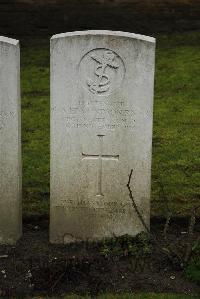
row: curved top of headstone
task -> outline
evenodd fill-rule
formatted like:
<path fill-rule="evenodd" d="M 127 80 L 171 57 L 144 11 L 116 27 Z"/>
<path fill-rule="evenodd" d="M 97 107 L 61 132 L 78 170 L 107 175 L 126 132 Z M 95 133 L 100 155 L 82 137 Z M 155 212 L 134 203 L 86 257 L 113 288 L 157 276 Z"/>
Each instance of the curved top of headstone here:
<path fill-rule="evenodd" d="M 8 44 L 15 45 L 15 46 L 19 44 L 19 41 L 15 39 L 10 38 L 2 36 L 0 36 L 0 42 L 7 43 Z"/>
<path fill-rule="evenodd" d="M 77 31 L 64 33 L 53 35 L 51 39 L 56 39 L 69 37 L 76 36 L 98 35 L 107 36 L 111 35 L 109 36 L 123 37 L 136 39 L 152 43 L 155 43 L 155 38 L 143 35 L 132 33 L 119 31 L 101 30 L 89 30 L 85 31 Z"/>

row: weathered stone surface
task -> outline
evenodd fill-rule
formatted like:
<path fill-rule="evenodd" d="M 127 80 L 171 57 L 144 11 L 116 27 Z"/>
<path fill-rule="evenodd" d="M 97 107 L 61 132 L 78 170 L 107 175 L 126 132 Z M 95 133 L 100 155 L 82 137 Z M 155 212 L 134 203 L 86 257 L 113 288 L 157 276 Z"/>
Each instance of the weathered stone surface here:
<path fill-rule="evenodd" d="M 87 31 L 62 34 L 53 36 L 51 40 L 51 211 L 50 240 L 54 243 L 65 243 L 84 240 L 94 240 L 126 234 L 134 235 L 145 230 L 133 209 L 126 186 L 130 170 L 133 169 L 133 175 L 131 185 L 136 203 L 144 218 L 145 222 L 149 226 L 150 210 L 151 154 L 152 142 L 153 87 L 154 75 L 155 40 L 150 37 L 121 32 L 100 31 Z"/>
<path fill-rule="evenodd" d="M 4 37 L 0 37 L 0 176 L 0 244 L 14 244 L 21 235 L 22 230 L 21 203 L 21 141 L 20 108 L 20 56 L 19 41 Z"/>

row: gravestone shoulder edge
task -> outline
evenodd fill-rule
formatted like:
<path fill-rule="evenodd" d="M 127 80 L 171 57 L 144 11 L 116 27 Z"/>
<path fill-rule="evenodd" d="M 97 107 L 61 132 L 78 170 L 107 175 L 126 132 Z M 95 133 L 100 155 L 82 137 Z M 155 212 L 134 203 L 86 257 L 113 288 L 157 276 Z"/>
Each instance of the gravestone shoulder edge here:
<path fill-rule="evenodd" d="M 19 44 L 19 41 L 15 39 L 9 38 L 2 36 L 0 36 L 0 42 L 7 43 L 5 44 L 10 44 L 16 46 L 20 45 Z"/>
<path fill-rule="evenodd" d="M 103 36 L 109 36 L 123 37 L 135 39 L 152 43 L 154 44 L 156 41 L 156 39 L 152 37 L 138 34 L 126 32 L 119 31 L 101 30 L 89 30 L 85 31 L 79 31 L 69 32 L 58 34 L 52 36 L 51 39 L 52 40 L 63 38 L 78 36 L 86 36 L 90 35 Z"/>

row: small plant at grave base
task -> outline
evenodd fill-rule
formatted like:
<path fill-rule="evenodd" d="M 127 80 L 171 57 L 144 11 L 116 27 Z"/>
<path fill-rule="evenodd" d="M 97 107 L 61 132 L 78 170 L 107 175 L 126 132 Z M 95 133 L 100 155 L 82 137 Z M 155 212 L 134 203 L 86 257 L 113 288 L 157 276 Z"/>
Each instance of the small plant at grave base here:
<path fill-rule="evenodd" d="M 128 235 L 123 236 L 105 240 L 104 243 L 100 249 L 100 254 L 102 255 L 106 258 L 119 258 L 127 256 L 136 257 L 136 258 L 141 257 L 148 256 L 151 252 L 151 247 L 149 238 L 147 234 L 143 232 L 134 237 L 132 237 Z"/>
<path fill-rule="evenodd" d="M 192 256 L 190 261 L 185 271 L 186 275 L 191 281 L 195 282 L 200 285 L 200 241 L 198 241 L 193 247 L 192 252 Z"/>
<path fill-rule="evenodd" d="M 154 234 L 150 230 L 144 219 L 142 214 L 137 205 L 134 198 L 132 190 L 130 184 L 133 172 L 133 169 L 132 169 L 128 178 L 127 188 L 128 188 L 130 200 L 131 200 L 132 206 L 141 222 L 149 237 L 152 241 L 162 253 L 164 253 L 172 264 L 180 269 L 187 269 L 189 264 L 191 267 L 190 275 L 193 271 L 194 277 L 195 275 L 195 280 L 199 279 L 199 253 L 196 260 L 193 256 L 195 251 L 199 251 L 199 238 L 197 238 L 195 242 L 193 238 L 197 215 L 197 211 L 200 209 L 200 205 L 195 205 L 190 211 L 190 218 L 188 226 L 188 231 L 187 244 L 184 248 L 183 252 L 177 242 L 175 244 L 169 241 L 167 234 L 169 228 L 172 215 L 171 211 L 170 211 L 168 203 L 168 199 L 165 195 L 164 189 L 161 183 L 162 192 L 165 199 L 166 208 L 167 216 L 163 232 L 164 242 L 163 246 Z"/>

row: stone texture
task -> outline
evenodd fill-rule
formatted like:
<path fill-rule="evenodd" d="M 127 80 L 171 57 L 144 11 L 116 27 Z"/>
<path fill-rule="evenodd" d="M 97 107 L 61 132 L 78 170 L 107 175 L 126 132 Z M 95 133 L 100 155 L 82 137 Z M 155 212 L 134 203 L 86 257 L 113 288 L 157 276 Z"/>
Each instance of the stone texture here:
<path fill-rule="evenodd" d="M 144 229 L 131 204 L 126 186 L 131 169 L 133 169 L 133 175 L 131 185 L 136 203 L 144 218 L 145 222 L 149 226 L 150 214 L 151 151 L 152 145 L 152 128 L 155 42 L 153 38 L 129 33 L 106 31 L 87 31 L 62 34 L 53 36 L 51 40 L 51 207 L 50 240 L 54 243 L 65 243 L 86 240 L 98 240 L 107 237 L 119 236 L 124 234 L 135 235 Z"/>
<path fill-rule="evenodd" d="M 0 37 L 0 172 L 1 176 L 0 185 L 0 244 L 14 244 L 21 235 L 22 228 L 21 205 L 21 144 L 20 105 L 20 56 L 19 41 L 4 37 Z"/>

